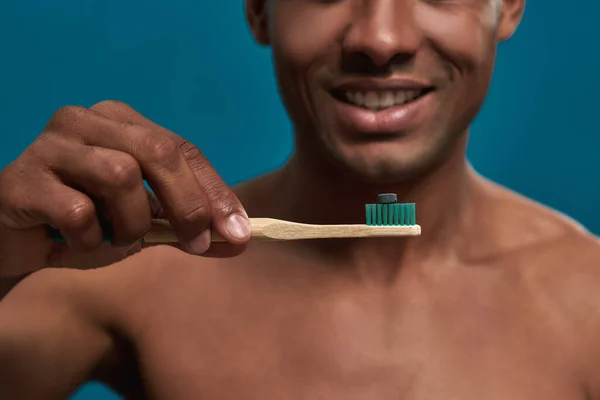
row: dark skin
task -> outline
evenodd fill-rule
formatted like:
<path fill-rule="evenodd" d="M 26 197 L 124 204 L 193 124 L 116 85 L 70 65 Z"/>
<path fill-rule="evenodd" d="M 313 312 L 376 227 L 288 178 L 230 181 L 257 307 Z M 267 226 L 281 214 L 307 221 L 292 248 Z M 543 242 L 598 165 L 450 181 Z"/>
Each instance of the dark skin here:
<path fill-rule="evenodd" d="M 0 386 L 8 399 L 63 398 L 87 378 L 99 378 L 130 398 L 181 399 L 327 398 L 332 399 L 435 399 L 452 396 L 463 399 L 598 399 L 598 334 L 600 315 L 597 288 L 599 283 L 597 243 L 569 222 L 497 187 L 489 186 L 481 199 L 491 212 L 489 218 L 474 225 L 482 240 L 459 260 L 401 265 L 390 259 L 387 264 L 350 262 L 338 252 L 327 254 L 308 244 L 252 243 L 240 258 L 200 259 L 169 247 L 153 247 L 111 266 L 88 271 L 45 269 L 24 280 L 0 303 Z M 503 233 L 493 228 L 502 222 L 506 228 Z M 390 270 L 397 271 L 394 280 L 388 276 Z M 510 204 L 512 214 L 501 211 Z"/>
<path fill-rule="evenodd" d="M 524 5 L 522 0 L 504 0 L 500 5 L 483 0 L 400 1 L 396 0 L 247 0 L 247 16 L 258 43 L 272 46 L 281 94 L 295 126 L 296 152 L 284 168 L 229 191 L 194 146 L 121 104 L 106 101 L 90 110 L 62 109 L 35 144 L 1 174 L 2 273 L 13 278 L 25 272 L 51 266 L 106 267 L 91 270 L 45 269 L 22 280 L 0 304 L 0 391 L 18 399 L 63 398 L 88 378 L 100 379 L 132 398 L 180 399 L 213 398 L 440 399 L 581 399 L 600 398 L 598 376 L 600 312 L 598 294 L 600 253 L 597 240 L 571 220 L 479 177 L 464 160 L 469 125 L 483 102 L 492 73 L 497 43 L 510 37 L 520 21 Z M 361 222 L 364 207 L 377 192 L 397 192 L 401 201 L 416 201 L 423 236 L 409 239 L 379 239 L 262 243 L 229 236 L 230 245 L 203 247 L 190 244 L 209 227 L 226 236 L 230 213 L 320 223 Z M 339 92 L 386 90 L 386 85 L 408 98 L 414 84 L 427 89 L 413 118 L 396 131 L 394 119 L 364 114 L 358 120 L 342 110 Z M 151 215 L 168 217 L 181 237 L 181 250 L 160 245 L 121 260 L 136 249 L 130 245 L 146 228 Z M 96 214 L 103 210 L 117 226 L 119 249 L 100 245 Z M 70 246 L 48 244 L 42 223 L 50 223 L 64 230 Z M 87 157 L 76 165 L 77 155 L 91 145 L 102 148 L 103 161 Z M 141 185 L 145 175 L 158 196 L 149 200 Z M 36 203 L 41 187 L 57 201 Z M 207 256 L 240 254 L 232 258 L 197 257 L 198 252 Z M 75 208 L 73 197 L 86 206 Z"/>

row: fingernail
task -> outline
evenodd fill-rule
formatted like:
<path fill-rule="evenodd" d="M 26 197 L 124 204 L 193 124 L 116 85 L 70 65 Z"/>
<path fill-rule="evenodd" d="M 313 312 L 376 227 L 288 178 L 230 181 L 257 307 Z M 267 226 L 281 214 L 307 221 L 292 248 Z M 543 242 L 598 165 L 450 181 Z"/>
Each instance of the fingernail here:
<path fill-rule="evenodd" d="M 239 214 L 232 214 L 229 218 L 226 224 L 226 229 L 229 234 L 234 238 L 240 240 L 244 240 L 249 236 L 251 232 L 251 228 L 248 220 L 243 216 Z"/>
<path fill-rule="evenodd" d="M 205 230 L 204 232 L 189 242 L 190 247 L 192 251 L 197 254 L 202 254 L 206 252 L 210 246 L 211 242 L 211 234 L 209 230 Z"/>

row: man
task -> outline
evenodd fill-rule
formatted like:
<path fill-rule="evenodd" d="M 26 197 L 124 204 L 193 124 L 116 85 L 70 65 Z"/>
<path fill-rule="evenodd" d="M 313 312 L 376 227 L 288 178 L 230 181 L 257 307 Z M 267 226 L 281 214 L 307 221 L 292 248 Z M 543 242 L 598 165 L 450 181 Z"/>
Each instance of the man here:
<path fill-rule="evenodd" d="M 127 396 L 163 399 L 583 399 L 600 398 L 600 342 L 599 249 L 596 239 L 570 220 L 479 177 L 464 160 L 469 126 L 484 100 L 492 73 L 497 43 L 510 37 L 520 21 L 525 0 L 360 1 L 246 0 L 247 15 L 256 40 L 272 47 L 281 95 L 295 125 L 296 151 L 284 168 L 229 190 L 194 146 L 117 102 L 102 102 L 89 110 L 73 107 L 60 110 L 34 144 L 1 174 L 2 272 L 18 281 L 24 273 L 51 266 L 104 267 L 85 271 L 46 268 L 23 279 L 0 303 L 0 389 L 7 399 L 61 398 L 89 378 L 102 380 Z M 268 243 L 248 242 L 247 214 L 316 223 L 361 223 L 364 205 L 380 192 L 397 192 L 401 201 L 416 201 L 423 236 L 410 239 L 370 239 Z M 158 245 L 122 260 L 146 229 L 152 216 L 168 217 L 177 231 L 183 251 Z M 97 213 L 112 221 L 115 235 L 112 247 L 102 244 Z M 48 243 L 45 223 L 60 228 L 70 245 Z M 209 245 L 208 227 L 229 239 L 229 245 Z M 161 205 L 143 189 L 142 176 L 153 186 Z"/>

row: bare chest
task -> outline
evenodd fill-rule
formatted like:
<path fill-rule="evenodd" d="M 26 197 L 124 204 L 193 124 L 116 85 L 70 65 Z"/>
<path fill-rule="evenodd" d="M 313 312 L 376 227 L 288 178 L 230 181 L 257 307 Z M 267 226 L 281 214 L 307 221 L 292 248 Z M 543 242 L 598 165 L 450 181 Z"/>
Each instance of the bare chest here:
<path fill-rule="evenodd" d="M 327 303 L 299 302 L 281 299 L 281 303 L 273 302 L 251 307 L 233 304 L 228 308 L 196 321 L 175 319 L 154 328 L 152 336 L 139 349 L 141 372 L 153 398 L 174 400 L 201 399 L 242 399 L 415 400 L 462 399 L 466 400 L 523 399 L 585 399 L 574 372 L 576 369 L 560 336 L 552 331 L 552 327 L 533 313 L 515 305 L 481 304 L 471 306 L 460 301 L 456 302 L 424 300 L 396 308 L 371 300 Z"/>

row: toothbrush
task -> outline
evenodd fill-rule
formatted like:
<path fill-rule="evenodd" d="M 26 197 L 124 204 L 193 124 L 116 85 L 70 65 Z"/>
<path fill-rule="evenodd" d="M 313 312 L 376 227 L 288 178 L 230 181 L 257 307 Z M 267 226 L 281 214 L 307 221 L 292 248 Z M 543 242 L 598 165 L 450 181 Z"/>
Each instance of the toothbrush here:
<path fill-rule="evenodd" d="M 252 240 L 265 240 L 270 241 L 316 239 L 339 238 L 390 237 L 407 236 L 417 236 L 421 234 L 421 227 L 416 224 L 416 210 L 415 203 L 398 203 L 396 194 L 390 193 L 378 194 L 378 203 L 365 205 L 366 224 L 345 224 L 323 225 L 301 223 L 271 218 L 250 218 Z M 150 243 L 173 243 L 179 241 L 168 221 L 161 219 L 153 219 L 151 228 L 140 241 Z M 50 228 L 50 235 L 53 241 L 60 242 L 65 240 L 57 229 Z M 223 242 L 226 240 L 213 232 L 211 242 Z M 105 226 L 105 241 L 110 241 L 110 231 L 109 226 Z"/>

